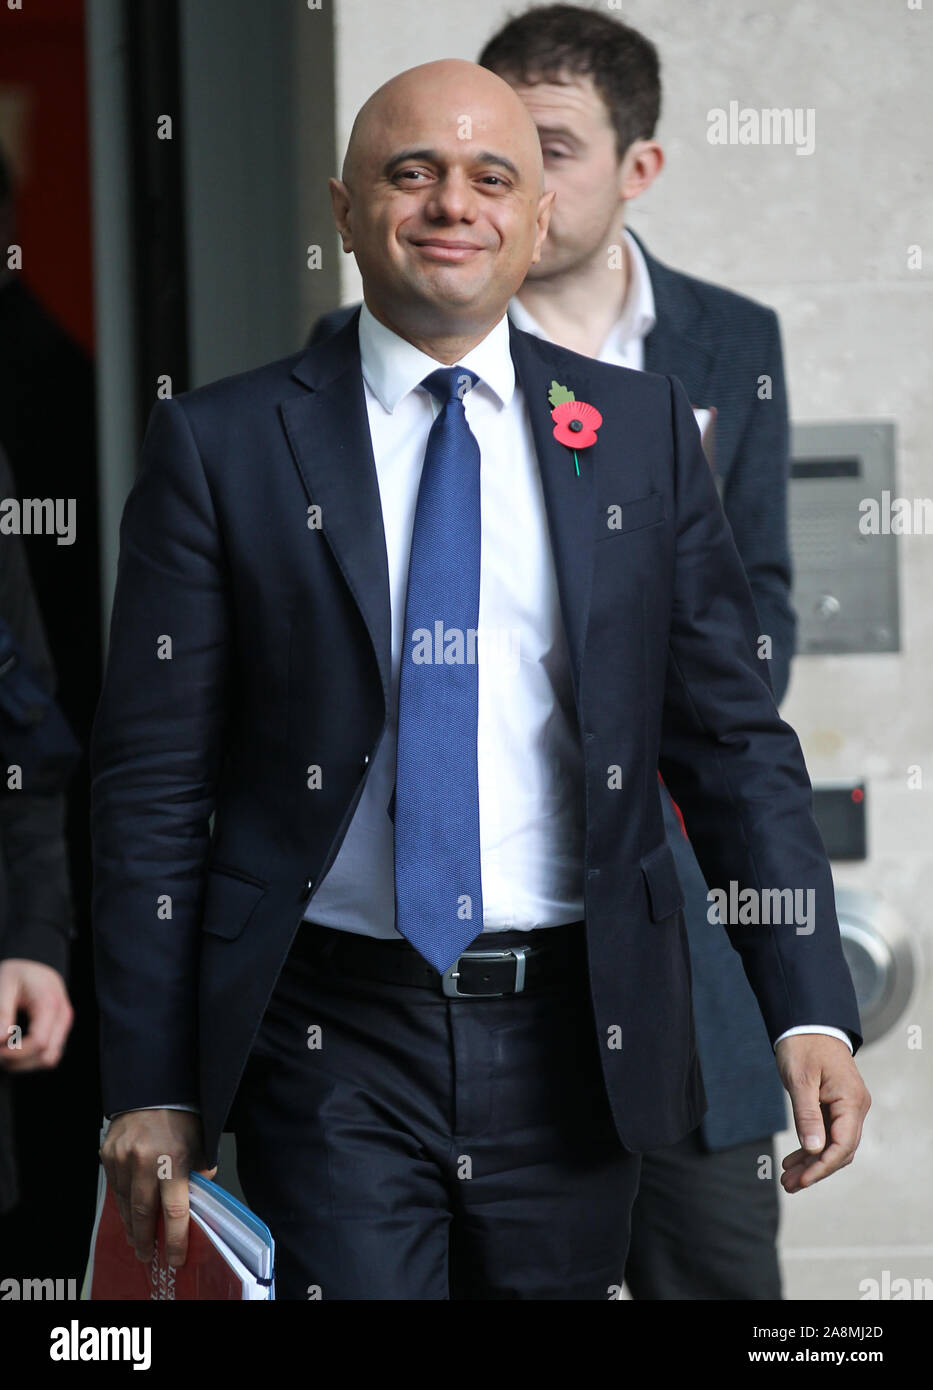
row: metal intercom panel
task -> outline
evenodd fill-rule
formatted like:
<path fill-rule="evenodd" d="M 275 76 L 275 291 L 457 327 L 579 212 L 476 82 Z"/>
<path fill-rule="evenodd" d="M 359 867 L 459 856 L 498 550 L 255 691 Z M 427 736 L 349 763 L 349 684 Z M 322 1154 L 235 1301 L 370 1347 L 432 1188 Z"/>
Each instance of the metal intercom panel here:
<path fill-rule="evenodd" d="M 892 504 L 896 501 L 895 472 L 895 430 L 892 422 L 803 424 L 793 426 L 789 507 L 789 529 L 794 568 L 793 602 L 798 618 L 798 652 L 802 654 L 884 652 L 900 650 L 897 559 L 897 524 L 891 525 Z"/>

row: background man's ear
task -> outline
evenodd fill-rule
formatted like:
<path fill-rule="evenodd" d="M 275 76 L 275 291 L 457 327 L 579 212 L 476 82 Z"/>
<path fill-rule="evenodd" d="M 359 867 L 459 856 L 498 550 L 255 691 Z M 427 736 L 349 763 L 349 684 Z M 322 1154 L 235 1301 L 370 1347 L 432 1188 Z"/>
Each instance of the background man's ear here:
<path fill-rule="evenodd" d="M 646 191 L 652 184 L 664 166 L 665 158 L 662 146 L 655 140 L 636 140 L 627 149 L 621 163 L 619 176 L 621 197 L 626 201 L 636 198 Z"/>

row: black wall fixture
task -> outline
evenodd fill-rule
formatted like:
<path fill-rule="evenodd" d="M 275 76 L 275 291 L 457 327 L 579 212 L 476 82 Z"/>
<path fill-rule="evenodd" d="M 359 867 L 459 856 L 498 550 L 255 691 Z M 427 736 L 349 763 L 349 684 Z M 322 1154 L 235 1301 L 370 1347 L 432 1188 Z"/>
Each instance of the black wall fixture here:
<path fill-rule="evenodd" d="M 137 348 L 135 408 L 140 442 L 161 377 L 170 375 L 172 395 L 189 388 L 188 303 L 184 199 L 182 83 L 180 73 L 179 16 L 177 0 L 126 0 L 126 30 L 129 49 L 128 60 L 133 253 L 134 271 L 133 287 Z"/>

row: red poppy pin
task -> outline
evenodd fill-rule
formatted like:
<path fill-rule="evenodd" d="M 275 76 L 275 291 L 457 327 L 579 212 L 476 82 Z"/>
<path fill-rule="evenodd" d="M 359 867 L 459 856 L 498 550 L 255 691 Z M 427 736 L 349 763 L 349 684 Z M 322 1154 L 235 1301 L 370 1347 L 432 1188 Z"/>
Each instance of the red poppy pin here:
<path fill-rule="evenodd" d="M 553 432 L 555 439 L 573 451 L 576 475 L 580 473 L 577 450 L 591 446 L 597 439 L 596 432 L 603 422 L 602 414 L 589 403 L 576 400 L 574 393 L 553 380 L 547 396 L 552 407 L 551 414 L 555 424 Z"/>

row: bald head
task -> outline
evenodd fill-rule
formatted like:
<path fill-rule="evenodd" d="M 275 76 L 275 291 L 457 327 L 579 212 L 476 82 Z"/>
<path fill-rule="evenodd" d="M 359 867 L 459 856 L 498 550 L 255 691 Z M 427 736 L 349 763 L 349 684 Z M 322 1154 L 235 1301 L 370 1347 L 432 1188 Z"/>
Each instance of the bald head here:
<path fill-rule="evenodd" d="M 540 251 L 554 194 L 545 193 L 540 138 L 525 105 L 509 85 L 497 75 L 463 59 L 445 59 L 413 67 L 387 81 L 363 105 L 354 121 L 340 180 L 331 180 L 331 192 L 344 250 L 357 256 L 367 305 L 380 320 L 412 342 L 433 335 L 481 338 L 498 321 Z"/>
<path fill-rule="evenodd" d="M 415 66 L 389 79 L 364 102 L 353 123 L 341 172 L 342 181 L 351 185 L 356 174 L 374 154 L 389 133 L 410 123 L 413 112 L 428 105 L 445 109 L 466 129 L 465 117 L 481 128 L 503 124 L 512 126 L 516 145 L 521 155 L 538 173 L 538 191 L 543 192 L 543 166 L 537 129 L 526 107 L 510 85 L 496 74 L 467 60 L 443 59 Z"/>

